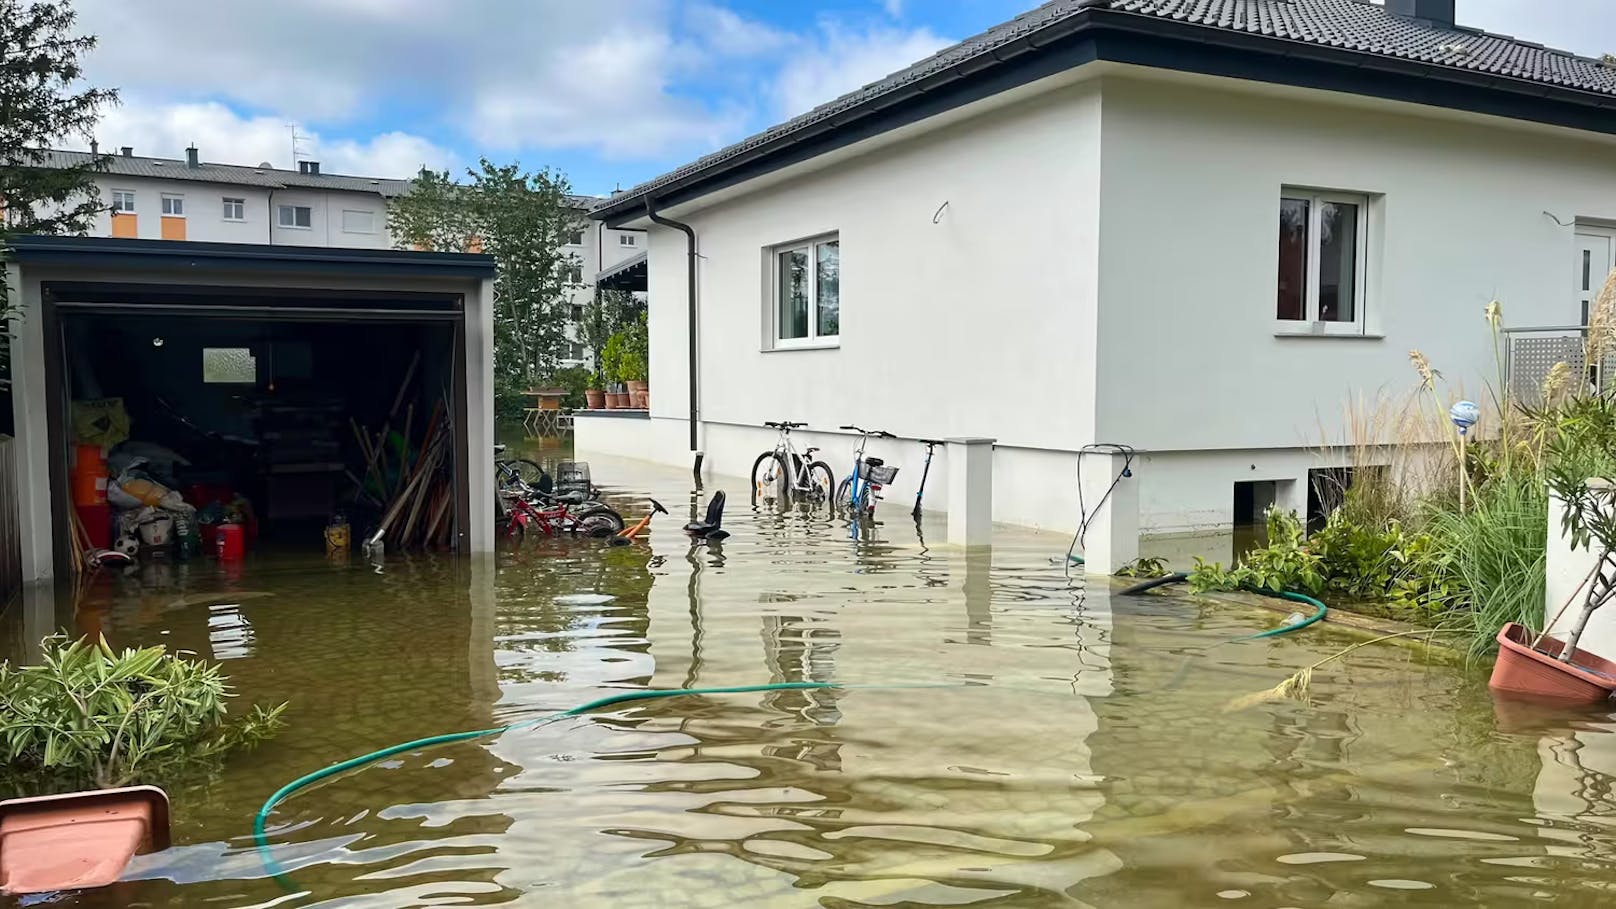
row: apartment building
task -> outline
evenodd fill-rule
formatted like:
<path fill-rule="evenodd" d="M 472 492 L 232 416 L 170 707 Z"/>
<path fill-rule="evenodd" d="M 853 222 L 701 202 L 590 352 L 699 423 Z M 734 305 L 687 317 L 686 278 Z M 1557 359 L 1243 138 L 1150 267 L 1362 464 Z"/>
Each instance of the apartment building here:
<path fill-rule="evenodd" d="M 643 264 L 647 257 L 646 231 L 608 227 L 603 222 L 588 220 L 587 211 L 608 200 L 594 196 L 573 196 L 572 201 L 578 213 L 579 223 L 564 251 L 575 258 L 569 277 L 574 288 L 568 309 L 569 323 L 569 348 L 562 364 L 568 366 L 592 366 L 591 354 L 585 348 L 578 327 L 584 316 L 586 308 L 599 288 L 623 285 L 620 280 L 607 283 L 636 261 Z M 643 291 L 643 282 L 636 286 Z"/>

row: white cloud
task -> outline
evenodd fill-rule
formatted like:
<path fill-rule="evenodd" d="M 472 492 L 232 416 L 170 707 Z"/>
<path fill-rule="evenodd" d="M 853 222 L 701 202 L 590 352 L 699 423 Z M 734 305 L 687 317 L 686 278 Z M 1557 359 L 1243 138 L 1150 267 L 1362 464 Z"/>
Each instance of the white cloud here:
<path fill-rule="evenodd" d="M 925 28 L 908 30 L 872 25 L 859 32 L 832 19 L 821 20 L 817 34 L 804 38 L 804 46 L 793 50 L 790 60 L 780 71 L 773 90 L 776 112 L 783 117 L 793 116 L 908 66 L 947 46 L 950 42 Z"/>
<path fill-rule="evenodd" d="M 894 18 L 898 18 L 902 17 L 904 8 L 904 0 L 883 0 L 883 7 L 888 15 Z"/>
<path fill-rule="evenodd" d="M 181 158 L 185 148 L 194 143 L 204 161 L 248 165 L 266 161 L 280 168 L 291 167 L 291 133 L 285 121 L 273 116 L 242 116 L 220 102 L 152 103 L 131 95 L 122 106 L 108 110 L 94 131 L 104 150 L 131 145 L 137 154 Z M 299 148 L 307 158 L 319 159 L 325 172 L 408 179 L 423 165 L 441 169 L 456 165 L 457 155 L 423 137 L 395 131 L 360 139 L 323 139 L 316 131 L 300 130 Z"/>

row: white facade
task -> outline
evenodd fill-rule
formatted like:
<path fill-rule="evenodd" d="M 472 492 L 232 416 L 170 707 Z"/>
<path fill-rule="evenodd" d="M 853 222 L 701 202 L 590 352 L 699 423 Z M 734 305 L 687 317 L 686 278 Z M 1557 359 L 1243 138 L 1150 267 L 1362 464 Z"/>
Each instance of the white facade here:
<path fill-rule="evenodd" d="M 562 365 L 592 367 L 592 355 L 584 346 L 578 323 L 584 317 L 585 308 L 595 297 L 595 276 L 645 251 L 647 247 L 647 234 L 641 230 L 609 228 L 601 222 L 589 220 L 585 209 L 578 209 L 579 227 L 573 242 L 563 248 L 563 253 L 575 258 L 577 282 L 570 299 L 568 317 L 569 355 L 561 358 Z"/>
<path fill-rule="evenodd" d="M 699 239 L 700 447 L 715 472 L 741 476 L 774 438 L 762 420 L 802 420 L 821 432 L 849 422 L 917 437 L 996 437 L 994 516 L 1003 521 L 1071 531 L 1077 522 L 1077 451 L 1086 444 L 1114 441 L 1141 450 L 1133 469 L 1146 534 L 1228 527 L 1236 481 L 1276 481 L 1282 505 L 1305 506 L 1309 468 L 1330 465 L 1315 449 L 1342 440 L 1343 409 L 1353 396 L 1402 395 L 1416 384 L 1408 351 L 1421 349 L 1453 387 L 1479 397 L 1495 366 L 1484 306 L 1499 298 L 1509 326 L 1572 325 L 1580 318 L 1573 276 L 1588 235 L 1616 223 L 1616 158 L 1611 137 L 1342 94 L 1093 63 L 664 210 L 694 227 Z M 1351 334 L 1318 336 L 1276 317 L 1280 199 L 1303 190 L 1349 194 L 1362 200 L 1359 256 L 1362 318 Z M 687 464 L 686 248 L 683 233 L 656 226 L 651 231 L 652 458 Z M 831 235 L 840 242 L 840 335 L 833 344 L 780 345 L 773 330 L 774 247 Z M 904 467 L 890 497 L 911 496 L 923 449 L 909 440 L 870 448 Z M 852 440 L 824 433 L 804 435 L 844 474 Z M 943 507 L 940 483 L 928 483 L 927 500 Z"/>

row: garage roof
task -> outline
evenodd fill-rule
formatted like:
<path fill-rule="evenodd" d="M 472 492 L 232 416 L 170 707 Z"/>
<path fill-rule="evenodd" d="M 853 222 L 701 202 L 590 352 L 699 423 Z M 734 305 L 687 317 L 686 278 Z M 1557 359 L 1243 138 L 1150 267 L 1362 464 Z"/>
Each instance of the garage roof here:
<path fill-rule="evenodd" d="M 197 271 L 278 271 L 302 273 L 338 273 L 369 276 L 493 278 L 496 262 L 490 255 L 393 250 L 305 247 L 87 237 L 21 236 L 10 238 L 7 258 L 24 264 L 72 266 L 90 268 L 184 268 Z"/>

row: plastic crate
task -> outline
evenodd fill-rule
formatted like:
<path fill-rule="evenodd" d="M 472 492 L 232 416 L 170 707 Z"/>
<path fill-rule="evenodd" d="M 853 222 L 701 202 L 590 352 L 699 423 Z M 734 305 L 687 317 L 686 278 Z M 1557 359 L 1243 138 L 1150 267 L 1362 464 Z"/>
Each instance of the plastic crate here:
<path fill-rule="evenodd" d="M 588 462 L 578 461 L 562 461 L 557 465 L 554 476 L 555 480 L 553 491 L 556 495 L 563 495 L 581 493 L 588 496 L 593 490 Z"/>

